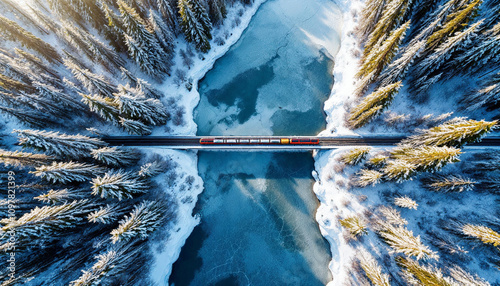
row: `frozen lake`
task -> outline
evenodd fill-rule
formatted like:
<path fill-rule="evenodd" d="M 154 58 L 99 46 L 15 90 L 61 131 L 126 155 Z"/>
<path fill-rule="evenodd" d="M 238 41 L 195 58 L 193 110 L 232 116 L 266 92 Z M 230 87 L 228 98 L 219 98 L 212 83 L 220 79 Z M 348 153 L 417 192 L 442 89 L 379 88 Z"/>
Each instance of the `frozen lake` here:
<path fill-rule="evenodd" d="M 318 202 L 312 191 L 313 160 L 310 153 L 276 153 L 200 152 L 198 168 L 205 187 L 195 211 L 201 215 L 201 221 L 183 247 L 179 260 L 174 264 L 169 283 L 176 286 L 189 285 L 324 285 L 332 279 L 327 266 L 331 259 L 329 247 L 321 235 L 314 217 Z M 331 72 L 333 65 L 332 58 L 338 48 L 338 37 L 341 19 L 334 2 L 325 0 L 269 0 L 260 8 L 242 37 L 214 67 L 199 84 L 201 101 L 195 113 L 198 135 L 315 135 L 325 127 L 323 103 L 329 95 L 333 82 Z"/>

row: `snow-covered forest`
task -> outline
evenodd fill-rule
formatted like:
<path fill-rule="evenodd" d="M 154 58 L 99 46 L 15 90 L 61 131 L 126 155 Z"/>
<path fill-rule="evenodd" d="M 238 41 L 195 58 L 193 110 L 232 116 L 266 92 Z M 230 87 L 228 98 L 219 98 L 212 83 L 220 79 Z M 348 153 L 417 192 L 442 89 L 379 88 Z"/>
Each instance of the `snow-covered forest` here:
<path fill-rule="evenodd" d="M 192 89 L 193 79 L 187 76 L 194 63 L 205 60 L 205 55 L 214 45 L 222 46 L 231 35 L 230 30 L 240 24 L 240 17 L 251 0 L 40 0 L 26 1 L 0 0 L 0 130 L 1 134 L 0 169 L 2 186 L 7 186 L 1 201 L 1 248 L 7 253 L 15 253 L 15 266 L 10 271 L 8 259 L 0 260 L 0 283 L 6 285 L 153 285 L 148 276 L 153 253 L 153 242 L 167 239 L 178 219 L 179 201 L 190 204 L 194 198 L 173 196 L 174 187 L 182 191 L 200 187 L 195 177 L 176 174 L 179 159 L 157 154 L 151 151 L 109 146 L 99 138 L 105 135 L 131 134 L 138 135 L 182 133 L 186 123 L 185 99 L 178 92 Z M 230 18 L 226 18 L 230 9 L 240 9 Z"/>
<path fill-rule="evenodd" d="M 330 268 L 334 274 L 334 285 L 500 285 L 500 227 L 498 201 L 499 153 L 496 149 L 467 147 L 496 129 L 498 124 L 500 44 L 500 2 L 495 0 L 367 0 L 351 2 L 347 21 L 353 24 L 344 32 L 343 47 L 337 57 L 348 58 L 334 68 L 342 77 L 331 95 L 344 98 L 342 103 L 332 101 L 326 104 L 329 124 L 326 134 L 353 134 L 403 135 L 409 136 L 394 148 L 358 148 L 342 150 L 316 155 L 318 176 L 315 190 L 322 202 L 317 219 L 330 242 L 340 249 Z M 338 121 L 339 114 L 345 115 Z"/>

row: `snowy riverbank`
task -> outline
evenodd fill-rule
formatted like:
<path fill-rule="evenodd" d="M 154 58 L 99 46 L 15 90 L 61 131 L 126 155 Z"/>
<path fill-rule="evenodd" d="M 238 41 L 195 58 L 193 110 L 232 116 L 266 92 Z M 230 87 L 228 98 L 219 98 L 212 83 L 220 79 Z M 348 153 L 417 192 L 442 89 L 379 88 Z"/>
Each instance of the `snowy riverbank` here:
<path fill-rule="evenodd" d="M 343 239 L 342 230 L 337 218 L 341 215 L 348 215 L 348 212 L 356 213 L 363 209 L 354 196 L 347 191 L 348 175 L 335 169 L 336 159 L 345 149 L 335 149 L 337 150 L 315 152 L 315 170 L 314 175 L 316 182 L 314 186 L 314 191 L 321 203 L 315 216 L 323 235 L 330 243 L 332 258 L 329 267 L 334 280 L 327 285 L 340 285 L 347 280 L 348 274 L 346 266 L 350 264 L 355 253 L 354 249 Z M 330 97 L 325 103 L 324 109 L 327 115 L 327 127 L 325 131 L 321 132 L 319 136 L 354 135 L 352 131 L 343 126 L 346 109 L 346 103 L 353 99 L 355 87 L 355 75 L 357 66 L 359 50 L 353 31 L 356 25 L 356 18 L 363 4 L 363 0 L 351 1 L 341 0 L 338 4 L 343 13 L 343 25 L 340 49 L 335 58 L 334 76 L 335 82 Z M 348 209 L 345 204 L 351 204 Z"/>
<path fill-rule="evenodd" d="M 208 53 L 203 55 L 203 60 L 198 57 L 194 57 L 192 66 L 187 72 L 185 78 L 193 83 L 190 92 L 183 83 L 175 89 L 174 76 L 167 79 L 159 89 L 167 91 L 171 97 L 178 98 L 178 105 L 183 107 L 185 111 L 184 120 L 184 125 L 174 127 L 174 130 L 170 130 L 170 134 L 179 135 L 195 135 L 197 127 L 193 117 L 193 113 L 200 99 L 198 92 L 198 83 L 213 66 L 216 60 L 224 55 L 234 43 L 236 43 L 249 24 L 251 19 L 258 9 L 266 0 L 256 0 L 252 6 L 247 7 L 240 4 L 236 4 L 228 10 L 227 18 L 222 26 L 213 31 L 213 39 L 220 37 L 226 42 L 220 46 L 211 41 L 212 48 Z M 199 217 L 193 216 L 193 210 L 196 205 L 198 196 L 203 190 L 203 183 L 200 177 L 196 175 L 192 188 L 185 188 L 185 184 L 181 183 L 182 176 L 174 184 L 172 192 L 179 205 L 176 224 L 170 227 L 173 231 L 168 238 L 157 245 L 154 264 L 151 270 L 151 280 L 158 285 L 168 285 L 168 279 L 171 273 L 172 265 L 178 258 L 182 247 L 194 228 L 199 222 Z M 198 174 L 197 164 L 198 162 L 197 153 L 171 150 L 160 150 L 156 147 L 154 152 L 173 159 L 178 165 L 176 169 L 177 174 Z M 177 47 L 176 64 L 172 70 L 185 68 L 179 55 L 180 49 L 187 49 L 183 39 Z M 153 134 L 158 135 L 162 134 L 163 130 L 156 130 Z M 231 26 L 239 22 L 235 28 Z M 224 39 L 226 34 L 228 39 Z"/>

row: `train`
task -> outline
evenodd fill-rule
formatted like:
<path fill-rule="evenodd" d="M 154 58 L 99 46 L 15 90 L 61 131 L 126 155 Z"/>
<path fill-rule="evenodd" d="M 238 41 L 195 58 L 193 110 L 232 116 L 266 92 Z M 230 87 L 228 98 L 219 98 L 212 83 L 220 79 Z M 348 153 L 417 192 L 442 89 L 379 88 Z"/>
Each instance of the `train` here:
<path fill-rule="evenodd" d="M 200 144 L 205 145 L 242 145 L 318 145 L 320 141 L 316 138 L 293 138 L 295 137 L 287 138 L 265 137 L 259 138 L 229 138 L 205 137 L 200 139 Z"/>

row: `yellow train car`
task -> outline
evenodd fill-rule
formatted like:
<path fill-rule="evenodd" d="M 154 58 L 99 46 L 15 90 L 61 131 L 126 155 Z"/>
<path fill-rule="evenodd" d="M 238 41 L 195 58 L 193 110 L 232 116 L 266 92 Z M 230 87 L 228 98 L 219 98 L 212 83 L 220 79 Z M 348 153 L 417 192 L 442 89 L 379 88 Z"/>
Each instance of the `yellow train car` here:
<path fill-rule="evenodd" d="M 290 144 L 290 139 L 288 138 L 281 138 L 281 144 Z"/>

